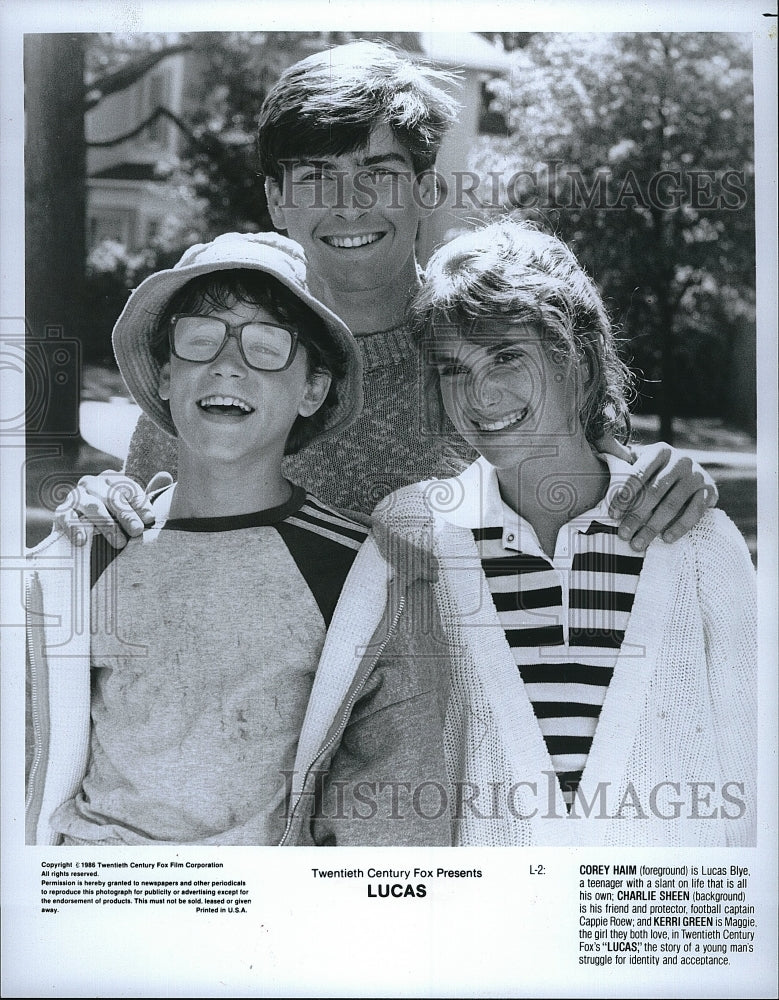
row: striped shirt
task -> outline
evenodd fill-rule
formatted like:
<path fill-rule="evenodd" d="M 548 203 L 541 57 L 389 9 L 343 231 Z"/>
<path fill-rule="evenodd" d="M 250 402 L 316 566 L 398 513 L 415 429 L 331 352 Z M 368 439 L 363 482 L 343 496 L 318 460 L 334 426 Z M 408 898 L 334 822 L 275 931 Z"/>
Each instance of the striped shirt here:
<path fill-rule="evenodd" d="M 116 554 L 95 538 L 92 566 L 92 693 L 89 761 L 80 790 L 58 810 L 52 821 L 69 843 L 127 844 L 176 843 L 212 845 L 273 844 L 279 842 L 286 823 L 286 775 L 294 766 L 296 747 L 326 634 L 345 581 L 368 529 L 296 488 L 286 504 L 244 515 L 162 520 Z"/>
<path fill-rule="evenodd" d="M 173 519 L 166 520 L 160 530 L 218 534 L 222 532 L 269 528 L 277 531 L 314 596 L 325 623 L 328 627 L 345 580 L 357 552 L 367 536 L 369 529 L 333 508 L 322 503 L 299 486 L 295 486 L 289 500 L 284 504 L 274 508 L 244 515 Z M 103 536 L 95 534 L 91 555 L 91 577 L 93 586 L 121 551 L 111 546 Z"/>
<path fill-rule="evenodd" d="M 602 706 L 624 638 L 643 561 L 617 533 L 617 524 L 607 515 L 605 503 L 565 524 L 559 533 L 552 560 L 541 549 L 532 527 L 500 502 L 504 510 L 503 524 L 471 529 L 495 608 L 535 713 L 569 810 L 586 764 Z"/>

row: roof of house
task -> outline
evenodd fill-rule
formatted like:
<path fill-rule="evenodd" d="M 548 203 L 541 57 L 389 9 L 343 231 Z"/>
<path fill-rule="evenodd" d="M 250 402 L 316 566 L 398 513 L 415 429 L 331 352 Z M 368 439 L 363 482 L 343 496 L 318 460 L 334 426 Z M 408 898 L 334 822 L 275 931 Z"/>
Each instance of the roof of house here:
<path fill-rule="evenodd" d="M 428 60 L 453 68 L 474 69 L 494 73 L 508 73 L 510 61 L 506 53 L 478 34 L 471 32 L 419 32 L 420 47 Z"/>

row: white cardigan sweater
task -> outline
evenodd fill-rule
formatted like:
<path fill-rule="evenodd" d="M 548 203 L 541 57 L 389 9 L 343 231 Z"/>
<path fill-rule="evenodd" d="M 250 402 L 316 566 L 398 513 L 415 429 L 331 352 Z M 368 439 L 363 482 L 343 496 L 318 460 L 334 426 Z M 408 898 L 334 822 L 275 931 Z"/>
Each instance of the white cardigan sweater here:
<path fill-rule="evenodd" d="M 756 831 L 756 645 L 755 574 L 743 537 L 722 511 L 708 511 L 698 525 L 672 546 L 655 540 L 647 550 L 626 635 L 604 703 L 580 787 L 579 807 L 568 816 L 539 725 L 496 614 L 470 528 L 476 527 L 484 498 L 484 460 L 478 461 L 456 479 L 423 483 L 398 491 L 381 504 L 375 518 L 419 547 L 433 550 L 438 564 L 437 594 L 445 630 L 456 651 L 445 737 L 453 810 L 453 842 L 465 845 L 699 845 L 703 846 L 754 845 Z"/>

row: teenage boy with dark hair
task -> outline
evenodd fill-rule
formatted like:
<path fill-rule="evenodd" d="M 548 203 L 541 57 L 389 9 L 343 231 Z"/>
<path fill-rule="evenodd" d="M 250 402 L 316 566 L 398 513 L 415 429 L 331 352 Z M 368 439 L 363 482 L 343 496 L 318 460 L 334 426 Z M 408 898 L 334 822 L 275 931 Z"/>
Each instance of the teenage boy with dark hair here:
<path fill-rule="evenodd" d="M 120 372 L 142 409 L 177 445 L 178 480 L 154 500 L 155 525 L 118 553 L 96 535 L 90 548 L 76 546 L 56 531 L 30 554 L 28 609 L 33 751 L 28 784 L 27 837 L 29 843 L 100 845 L 339 843 L 449 843 L 449 820 L 433 817 L 421 793 L 443 780 L 442 726 L 448 663 L 420 612 L 433 593 L 425 581 L 395 577 L 362 527 L 285 479 L 281 458 L 348 426 L 361 404 L 361 363 L 355 342 L 341 321 L 309 293 L 300 246 L 274 234 L 226 234 L 187 251 L 175 268 L 149 276 L 131 296 L 113 332 Z M 361 780 L 372 793 L 371 812 L 347 809 Z M 404 823 L 387 823 L 406 787 L 419 808 L 404 807 Z M 342 809 L 313 808 L 330 802 L 332 787 L 341 789 Z"/>
<path fill-rule="evenodd" d="M 443 87 L 447 77 L 386 46 L 360 41 L 313 55 L 288 68 L 268 94 L 259 117 L 259 152 L 272 222 L 304 247 L 313 289 L 354 332 L 363 358 L 365 403 L 360 417 L 336 439 L 318 441 L 299 456 L 287 457 L 284 470 L 326 502 L 367 515 L 390 490 L 448 470 L 454 435 L 425 424 L 421 370 L 404 311 L 423 280 L 414 252 L 418 227 L 436 201 L 434 166 L 442 138 L 456 118 L 457 105 Z M 619 533 L 642 550 L 659 531 L 668 542 L 684 535 L 717 496 L 713 482 L 699 467 L 662 445 L 639 449 L 632 474 L 612 503 L 623 515 Z M 109 473 L 103 477 L 86 477 L 58 514 L 58 523 L 68 531 L 77 528 L 79 516 L 88 517 L 119 547 L 153 519 L 145 494 L 129 479 Z M 132 440 L 125 473 L 144 484 L 162 468 L 175 472 L 176 458 L 170 440 L 142 415 Z M 613 440 L 604 446 L 619 450 Z M 115 529 L 114 516 L 124 530 Z"/>

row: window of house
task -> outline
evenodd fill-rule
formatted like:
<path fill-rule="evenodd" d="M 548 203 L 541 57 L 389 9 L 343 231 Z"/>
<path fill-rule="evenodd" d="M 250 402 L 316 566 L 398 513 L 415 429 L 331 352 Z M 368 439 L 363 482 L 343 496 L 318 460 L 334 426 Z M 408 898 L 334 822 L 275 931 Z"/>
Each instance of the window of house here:
<path fill-rule="evenodd" d="M 509 108 L 505 105 L 500 92 L 496 87 L 501 81 L 500 77 L 485 75 L 480 79 L 480 98 L 478 120 L 478 132 L 482 135 L 501 135 L 506 136 L 510 134 L 509 119 Z"/>
<path fill-rule="evenodd" d="M 135 212 L 131 209 L 98 209 L 90 211 L 88 221 L 88 238 L 90 251 L 104 241 L 110 241 L 122 244 L 129 249 L 133 249 L 135 241 L 134 226 Z"/>

